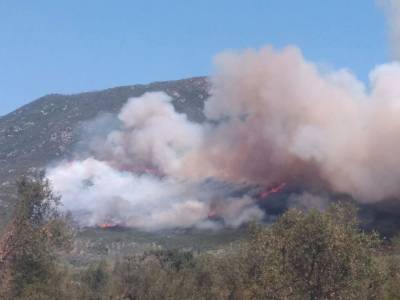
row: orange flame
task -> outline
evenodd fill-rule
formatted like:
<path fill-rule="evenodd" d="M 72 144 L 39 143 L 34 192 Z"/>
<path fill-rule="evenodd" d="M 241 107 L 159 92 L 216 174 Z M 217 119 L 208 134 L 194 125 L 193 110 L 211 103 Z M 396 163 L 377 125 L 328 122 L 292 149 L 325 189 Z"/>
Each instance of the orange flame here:
<path fill-rule="evenodd" d="M 102 223 L 104 224 L 99 224 L 98 226 L 103 229 L 105 229 L 112 228 L 117 226 L 116 224 L 108 223 Z"/>
<path fill-rule="evenodd" d="M 272 194 L 277 193 L 283 190 L 283 189 L 286 185 L 286 182 L 283 182 L 278 185 L 268 189 L 264 190 L 259 196 L 259 198 L 265 198 L 271 195 Z"/>
<path fill-rule="evenodd" d="M 285 187 L 288 184 L 285 182 L 284 182 L 279 183 L 279 184 L 266 189 L 257 195 L 255 196 L 253 201 L 260 201 L 268 197 L 273 194 L 281 192 Z M 218 203 L 212 203 L 210 206 L 208 214 L 208 219 L 213 220 L 213 219 L 217 219 L 220 215 L 223 209 L 223 206 L 219 206 Z"/>

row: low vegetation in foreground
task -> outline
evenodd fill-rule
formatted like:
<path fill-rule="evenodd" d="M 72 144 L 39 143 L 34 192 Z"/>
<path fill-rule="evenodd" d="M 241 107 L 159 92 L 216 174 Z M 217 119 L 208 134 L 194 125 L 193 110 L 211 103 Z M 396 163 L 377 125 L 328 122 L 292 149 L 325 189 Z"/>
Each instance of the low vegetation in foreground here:
<path fill-rule="evenodd" d="M 356 209 L 348 204 L 334 204 L 326 212 L 289 210 L 270 226 L 252 224 L 244 238 L 214 251 L 193 251 L 156 249 L 139 254 L 134 253 L 93 262 L 87 266 L 70 265 L 65 258 L 70 250 L 74 239 L 74 232 L 67 217 L 57 211 L 59 200 L 52 192 L 48 182 L 42 175 L 22 178 L 17 184 L 19 200 L 13 216 L 0 240 L 0 299 L 400 299 L 400 249 L 398 239 L 383 240 L 374 232 L 364 232 L 360 229 Z"/>

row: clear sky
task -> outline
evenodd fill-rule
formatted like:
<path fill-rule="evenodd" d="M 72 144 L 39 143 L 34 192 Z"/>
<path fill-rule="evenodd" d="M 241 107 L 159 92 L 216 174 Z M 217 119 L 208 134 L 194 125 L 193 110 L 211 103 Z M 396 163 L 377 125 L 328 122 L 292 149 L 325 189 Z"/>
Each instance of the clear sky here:
<path fill-rule="evenodd" d="M 384 17 L 375 0 L 173 0 L 58 0 L 0 0 L 0 116 L 41 96 L 51 93 L 71 93 L 153 81 L 177 79 L 193 76 L 206 75 L 212 73 L 212 59 L 215 54 L 227 49 L 257 48 L 270 44 L 279 48 L 289 44 L 299 45 L 307 59 L 337 68 L 348 67 L 363 80 L 367 80 L 369 70 L 378 64 L 387 61 L 389 56 Z"/>

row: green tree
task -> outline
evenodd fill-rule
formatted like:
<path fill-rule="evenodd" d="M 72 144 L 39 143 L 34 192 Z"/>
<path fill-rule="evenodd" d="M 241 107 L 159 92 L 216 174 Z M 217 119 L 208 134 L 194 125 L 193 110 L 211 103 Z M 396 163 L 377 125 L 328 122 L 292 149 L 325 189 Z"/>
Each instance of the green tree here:
<path fill-rule="evenodd" d="M 92 263 L 87 269 L 82 272 L 80 280 L 81 284 L 78 295 L 77 299 L 87 299 L 94 300 L 109 299 L 109 297 L 111 286 L 111 277 L 112 273 L 105 261 L 101 261 L 98 263 Z"/>
<path fill-rule="evenodd" d="M 61 299 L 61 288 L 57 288 L 62 282 L 57 267 L 57 253 L 68 250 L 71 244 L 72 232 L 68 225 L 66 217 L 58 213 L 59 198 L 53 193 L 49 182 L 42 173 L 36 173 L 31 176 L 23 176 L 17 183 L 18 201 L 12 218 L 0 242 L 0 291 L 2 299 L 55 299 Z"/>
<path fill-rule="evenodd" d="M 83 273 L 81 287 L 87 286 L 89 291 L 80 295 L 79 299 L 225 299 L 233 300 L 252 299 L 397 299 L 399 274 L 398 258 L 385 250 L 378 236 L 374 233 L 366 233 L 360 230 L 355 208 L 348 205 L 333 205 L 327 212 L 312 211 L 307 213 L 295 210 L 288 211 L 274 224 L 270 226 L 252 225 L 247 239 L 214 252 L 205 253 L 195 256 L 191 253 L 172 250 L 151 251 L 143 254 L 126 257 L 115 264 L 112 271 L 103 264 L 93 266 Z"/>
<path fill-rule="evenodd" d="M 251 225 L 248 240 L 224 249 L 213 255 L 202 255 L 197 261 L 194 275 L 195 283 L 191 290 L 197 295 L 192 299 L 383 299 L 384 288 L 390 273 L 395 274 L 388 267 L 388 263 L 382 252 L 381 242 L 376 233 L 366 233 L 360 230 L 355 208 L 347 204 L 334 205 L 326 212 L 313 211 L 305 212 L 290 210 L 279 218 L 277 222 L 271 226 Z M 391 285 L 396 285 L 393 279 Z"/>
<path fill-rule="evenodd" d="M 359 228 L 355 208 L 349 205 L 333 205 L 327 212 L 323 213 L 314 210 L 308 213 L 295 210 L 291 210 L 284 214 L 277 222 L 269 228 L 257 227 L 253 228 L 245 257 L 246 263 L 243 268 L 248 278 L 248 286 L 255 298 L 289 299 L 380 299 L 386 276 L 386 271 L 379 258 L 380 241 L 377 235 L 364 233 Z"/>
<path fill-rule="evenodd" d="M 398 268 L 388 260 L 377 234 L 360 231 L 355 208 L 347 204 L 333 205 L 327 212 L 312 211 L 307 213 L 295 210 L 288 211 L 274 224 L 270 226 L 253 225 L 250 230 L 248 239 L 213 253 L 205 253 L 193 258 L 192 254 L 176 251 L 155 251 L 140 255 L 126 258 L 115 266 L 114 275 L 119 286 L 115 295 L 128 299 L 311 299 L 384 299 L 395 299 L 398 283 Z"/>

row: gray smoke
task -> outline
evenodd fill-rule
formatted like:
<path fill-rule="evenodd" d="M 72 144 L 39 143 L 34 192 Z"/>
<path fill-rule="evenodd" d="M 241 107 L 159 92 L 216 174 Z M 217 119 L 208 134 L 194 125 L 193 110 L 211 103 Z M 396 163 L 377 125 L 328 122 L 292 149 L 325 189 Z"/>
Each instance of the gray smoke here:
<path fill-rule="evenodd" d="M 129 100 L 118 115 L 116 127 L 114 118 L 101 118 L 92 122 L 92 133 L 96 123 L 103 128 L 108 119 L 112 120 L 109 132 L 102 137 L 95 134 L 86 141 L 89 151 L 72 162 L 63 162 L 48 169 L 48 175 L 57 191 L 61 194 L 66 210 L 86 213 L 80 219 L 83 224 L 94 225 L 105 221 L 150 230 L 175 227 L 199 227 L 238 226 L 250 220 L 263 218 L 264 214 L 257 204 L 257 197 L 235 195 L 235 188 L 242 186 L 271 186 L 284 182 L 303 186 L 304 195 L 289 198 L 298 206 L 313 206 L 319 208 L 325 205 L 325 201 L 308 190 L 317 184 L 321 189 L 348 194 L 361 202 L 368 203 L 400 198 L 400 144 L 398 140 L 400 133 L 400 64 L 392 63 L 379 66 L 371 71 L 368 86 L 361 82 L 348 69 L 322 73 L 314 63 L 305 60 L 299 48 L 291 47 L 280 50 L 267 47 L 257 51 L 253 50 L 224 53 L 216 57 L 216 72 L 211 78 L 211 95 L 205 105 L 205 115 L 210 122 L 199 124 L 191 122 L 185 116 L 175 111 L 168 96 L 163 93 L 151 93 Z"/>
<path fill-rule="evenodd" d="M 224 224 L 231 227 L 236 227 L 249 220 L 260 219 L 264 214 L 255 204 L 253 200 L 247 197 L 227 197 L 235 188 L 221 182 L 200 180 L 193 178 L 185 178 L 181 173 L 186 158 L 199 149 L 203 140 L 204 128 L 200 125 L 188 121 L 185 115 L 177 113 L 170 102 L 171 98 L 163 93 L 149 93 L 137 98 L 130 99 L 118 115 L 120 126 L 115 126 L 115 118 L 103 115 L 91 122 L 85 124 L 85 134 L 91 134 L 87 141 L 85 151 L 82 144 L 78 147 L 77 160 L 65 161 L 48 168 L 47 173 L 55 188 L 62 196 L 64 208 L 74 213 L 82 225 L 94 226 L 104 223 L 116 224 L 150 230 L 179 227 L 217 228 Z M 218 220 L 210 220 L 211 215 L 216 203 L 218 204 Z M 105 135 L 100 134 L 103 130 L 108 124 L 111 130 Z"/>

